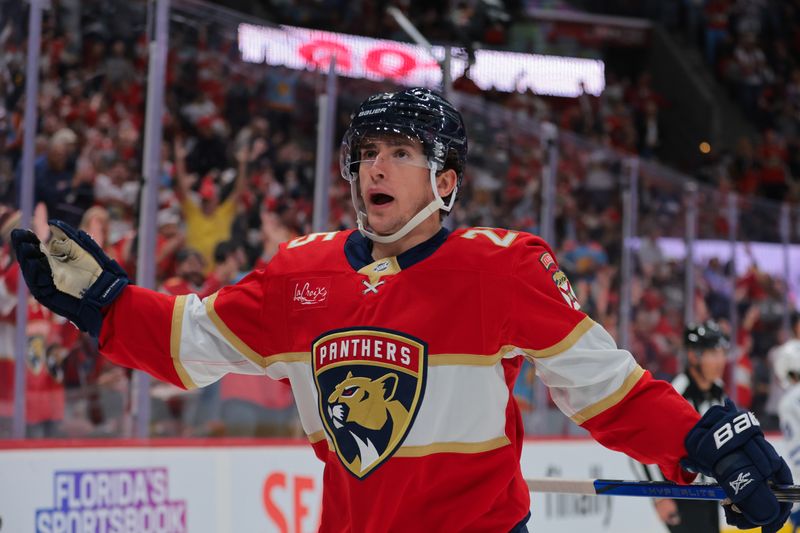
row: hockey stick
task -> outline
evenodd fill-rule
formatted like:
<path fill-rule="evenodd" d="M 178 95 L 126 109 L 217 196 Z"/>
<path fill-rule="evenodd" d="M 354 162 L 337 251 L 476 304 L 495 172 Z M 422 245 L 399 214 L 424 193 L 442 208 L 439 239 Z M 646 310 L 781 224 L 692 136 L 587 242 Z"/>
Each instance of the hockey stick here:
<path fill-rule="evenodd" d="M 533 492 L 565 493 L 574 494 L 616 496 L 624 496 L 699 500 L 723 500 L 727 498 L 723 490 L 718 484 L 708 483 L 701 483 L 689 485 L 679 485 L 669 482 L 634 481 L 599 479 L 574 480 L 555 478 L 526 479 L 529 490 Z M 772 485 L 773 492 L 779 501 L 800 502 L 800 485 Z"/>

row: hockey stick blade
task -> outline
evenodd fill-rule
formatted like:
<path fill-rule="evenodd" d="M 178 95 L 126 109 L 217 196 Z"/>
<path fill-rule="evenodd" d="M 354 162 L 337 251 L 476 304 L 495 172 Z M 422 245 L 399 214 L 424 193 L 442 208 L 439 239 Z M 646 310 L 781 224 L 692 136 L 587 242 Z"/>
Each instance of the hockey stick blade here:
<path fill-rule="evenodd" d="M 708 483 L 700 483 L 689 485 L 679 485 L 669 482 L 632 481 L 620 480 L 596 479 L 574 480 L 555 478 L 525 479 L 529 489 L 533 492 L 560 493 L 593 495 L 642 497 L 701 500 L 723 500 L 727 498 L 726 494 L 718 484 Z M 800 485 L 781 485 L 773 484 L 771 487 L 778 501 L 795 502 L 800 502 Z"/>

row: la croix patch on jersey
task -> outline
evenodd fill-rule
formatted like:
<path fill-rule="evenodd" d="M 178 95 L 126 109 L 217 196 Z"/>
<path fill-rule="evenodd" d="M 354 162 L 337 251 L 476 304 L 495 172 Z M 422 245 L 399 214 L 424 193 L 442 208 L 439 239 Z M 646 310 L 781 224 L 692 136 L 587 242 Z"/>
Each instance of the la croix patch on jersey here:
<path fill-rule="evenodd" d="M 319 410 L 326 431 L 333 442 L 336 453 L 345 468 L 359 479 L 363 479 L 396 452 L 408 433 L 422 402 L 425 388 L 428 348 L 425 342 L 400 332 L 375 328 L 362 327 L 328 331 L 313 341 L 312 348 L 313 371 L 319 400 Z"/>

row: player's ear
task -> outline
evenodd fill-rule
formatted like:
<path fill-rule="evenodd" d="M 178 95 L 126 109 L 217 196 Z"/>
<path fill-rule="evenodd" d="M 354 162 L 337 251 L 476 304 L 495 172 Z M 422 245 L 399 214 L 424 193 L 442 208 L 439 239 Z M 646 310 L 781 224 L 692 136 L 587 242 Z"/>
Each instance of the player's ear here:
<path fill-rule="evenodd" d="M 444 198 L 451 194 L 457 183 L 457 175 L 454 169 L 445 169 L 437 175 L 436 181 L 437 185 L 437 189 L 440 197 Z"/>

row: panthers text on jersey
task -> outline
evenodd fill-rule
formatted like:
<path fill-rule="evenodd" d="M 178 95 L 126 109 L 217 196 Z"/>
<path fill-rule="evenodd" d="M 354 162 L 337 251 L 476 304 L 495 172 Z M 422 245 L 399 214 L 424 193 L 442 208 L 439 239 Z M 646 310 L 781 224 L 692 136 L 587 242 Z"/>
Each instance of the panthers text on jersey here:
<path fill-rule="evenodd" d="M 683 438 L 700 417 L 667 383 L 652 379 L 626 351 L 617 349 L 609 333 L 581 312 L 569 282 L 544 241 L 527 233 L 473 227 L 450 233 L 444 229 L 427 241 L 395 257 L 373 261 L 368 241 L 356 231 L 311 234 L 292 240 L 261 270 L 203 300 L 193 295 L 174 297 L 129 286 L 107 311 L 100 338 L 101 352 L 118 363 L 146 370 L 161 379 L 187 388 L 208 385 L 229 372 L 267 375 L 291 384 L 306 435 L 325 466 L 321 532 L 456 531 L 492 532 L 508 531 L 527 516 L 531 500 L 519 464 L 523 434 L 520 416 L 511 391 L 524 357 L 533 362 L 560 409 L 607 447 L 625 452 L 642 462 L 659 464 L 670 479 L 687 482 L 694 477 L 678 467 L 685 453 Z"/>

